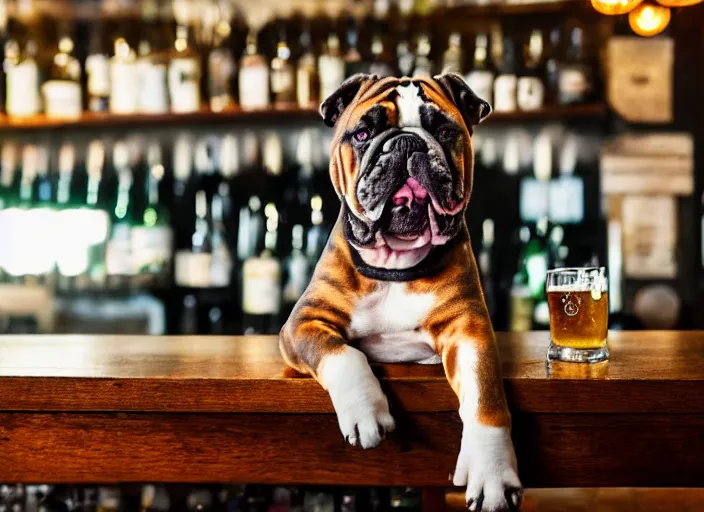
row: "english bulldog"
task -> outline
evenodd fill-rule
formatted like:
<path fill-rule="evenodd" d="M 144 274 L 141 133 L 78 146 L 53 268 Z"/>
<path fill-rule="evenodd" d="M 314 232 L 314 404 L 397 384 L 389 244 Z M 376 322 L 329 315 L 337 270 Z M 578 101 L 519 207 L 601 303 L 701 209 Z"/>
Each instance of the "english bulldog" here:
<path fill-rule="evenodd" d="M 280 332 L 280 348 L 286 363 L 297 371 L 313 376 L 330 395 L 345 441 L 361 448 L 375 448 L 395 426 L 386 398 L 367 361 L 391 362 L 442 363 L 450 385 L 459 398 L 459 413 L 463 423 L 461 448 L 453 475 L 453 484 L 466 487 L 466 501 L 470 511 L 518 510 L 522 498 L 493 329 L 488 314 L 464 216 L 472 187 L 473 165 L 472 131 L 491 111 L 490 105 L 478 97 L 457 74 L 445 74 L 429 79 L 385 78 L 362 74 L 350 77 L 319 108 L 325 123 L 335 129 L 331 149 L 330 176 L 341 203 L 341 212 L 309 285 Z"/>

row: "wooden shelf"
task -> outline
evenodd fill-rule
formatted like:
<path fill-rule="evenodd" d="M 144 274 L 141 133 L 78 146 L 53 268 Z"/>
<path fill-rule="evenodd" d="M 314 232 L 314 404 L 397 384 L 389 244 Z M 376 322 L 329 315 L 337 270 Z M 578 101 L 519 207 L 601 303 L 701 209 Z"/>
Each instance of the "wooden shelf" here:
<path fill-rule="evenodd" d="M 603 103 L 587 104 L 563 106 L 561 105 L 547 106 L 539 110 L 533 111 L 494 112 L 487 118 L 486 123 L 510 122 L 524 121 L 568 120 L 594 118 L 595 119 L 602 119 L 607 115 L 608 109 L 607 105 Z"/>
<path fill-rule="evenodd" d="M 584 9 L 584 2 L 580 0 L 539 0 L 522 3 L 495 2 L 484 5 L 472 5 L 438 9 L 430 15 L 445 15 L 498 16 L 522 14 L 547 14 L 573 11 L 580 8 Z M 88 21 L 99 20 L 139 20 L 143 16 L 139 7 L 120 7 L 113 11 L 103 9 L 99 2 L 89 2 L 79 3 L 69 0 L 35 0 L 35 9 L 45 16 L 62 19 L 84 20 Z M 157 11 L 159 16 L 166 19 L 173 19 L 173 10 L 164 1 Z M 299 0 L 292 0 L 291 5 L 292 12 L 299 9 L 307 2 Z M 11 4 L 8 10 L 10 17 L 22 17 L 15 6 Z M 243 11 L 247 11 L 246 6 Z"/>
<path fill-rule="evenodd" d="M 205 108 L 198 112 L 183 114 L 170 113 L 160 114 L 119 114 L 86 112 L 78 119 L 51 119 L 42 114 L 26 118 L 14 118 L 3 116 L 0 120 L 0 131 L 28 130 L 81 127 L 102 127 L 170 125 L 176 124 L 191 125 L 245 121 L 249 122 L 256 121 L 277 122 L 295 119 L 300 121 L 320 119 L 316 109 L 301 109 L 297 107 L 247 111 L 237 109 L 215 112 Z"/>
<path fill-rule="evenodd" d="M 303 109 L 296 107 L 287 107 L 250 111 L 244 111 L 240 109 L 234 109 L 221 112 L 215 112 L 205 109 L 195 113 L 183 114 L 168 113 L 164 114 L 135 114 L 126 115 L 86 112 L 79 119 L 73 120 L 53 119 L 40 115 L 24 118 L 12 118 L 4 116 L 0 118 L 0 132 L 66 128 L 140 126 L 203 125 L 225 123 L 251 122 L 266 123 L 316 121 L 320 119 L 317 109 Z M 582 118 L 603 118 L 608 111 L 605 104 L 593 104 L 569 106 L 550 106 L 537 111 L 522 111 L 506 113 L 501 112 L 493 113 L 485 123 L 552 120 L 564 120 Z"/>

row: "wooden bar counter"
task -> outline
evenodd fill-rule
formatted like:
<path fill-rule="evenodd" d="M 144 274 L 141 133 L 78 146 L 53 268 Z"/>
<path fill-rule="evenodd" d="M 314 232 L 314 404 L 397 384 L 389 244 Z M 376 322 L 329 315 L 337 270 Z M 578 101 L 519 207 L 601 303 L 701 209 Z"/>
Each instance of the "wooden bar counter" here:
<path fill-rule="evenodd" d="M 379 448 L 365 451 L 344 444 L 328 395 L 311 379 L 286 371 L 274 337 L 0 336 L 0 482 L 93 483 L 140 482 L 238 482 L 300 484 L 447 486 L 459 449 L 461 427 L 456 400 L 439 366 L 375 365 L 399 428 Z M 547 332 L 498 335 L 505 384 L 513 415 L 513 430 L 521 477 L 526 487 L 704 487 L 704 332 L 611 332 L 609 338 L 612 359 L 608 364 L 546 367 Z"/>

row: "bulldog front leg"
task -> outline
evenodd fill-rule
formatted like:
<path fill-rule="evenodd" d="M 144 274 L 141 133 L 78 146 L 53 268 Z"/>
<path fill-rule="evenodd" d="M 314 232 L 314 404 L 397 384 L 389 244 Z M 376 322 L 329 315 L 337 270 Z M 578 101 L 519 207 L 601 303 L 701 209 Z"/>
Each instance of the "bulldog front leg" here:
<path fill-rule="evenodd" d="M 382 390 L 378 380 L 373 374 L 366 357 L 362 352 L 348 345 L 345 339 L 336 332 L 337 328 L 319 320 L 312 320 L 292 326 L 284 326 L 280 338 L 281 351 L 287 363 L 300 372 L 312 375 L 330 395 L 337 416 L 340 429 L 346 441 L 353 446 L 360 446 L 365 449 L 377 447 L 388 432 L 394 431 L 395 425 L 394 420 L 389 411 L 388 401 Z"/>
<path fill-rule="evenodd" d="M 463 424 L 461 447 L 453 477 L 453 485 L 466 486 L 466 499 L 469 510 L 491 512 L 518 510 L 522 499 L 522 488 L 517 472 L 516 458 L 510 434 L 510 418 L 505 398 L 493 332 L 487 321 L 461 317 L 444 324 L 437 337 L 444 367 L 449 381 L 460 401 L 459 411 Z M 476 312 L 476 308 L 470 307 L 466 310 Z"/>

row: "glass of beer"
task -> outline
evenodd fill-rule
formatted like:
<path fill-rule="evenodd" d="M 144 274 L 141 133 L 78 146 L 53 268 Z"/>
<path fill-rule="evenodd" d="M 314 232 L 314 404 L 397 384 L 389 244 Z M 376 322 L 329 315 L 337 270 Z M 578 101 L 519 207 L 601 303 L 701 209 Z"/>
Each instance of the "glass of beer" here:
<path fill-rule="evenodd" d="M 547 271 L 546 289 L 550 315 L 550 346 L 547 357 L 549 361 L 594 363 L 607 360 L 609 355 L 607 344 L 608 312 L 608 290 L 605 268 L 593 267 L 587 268 L 564 268 Z"/>

